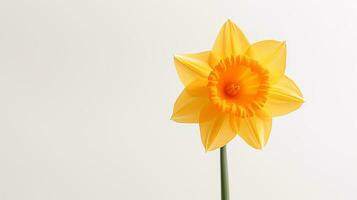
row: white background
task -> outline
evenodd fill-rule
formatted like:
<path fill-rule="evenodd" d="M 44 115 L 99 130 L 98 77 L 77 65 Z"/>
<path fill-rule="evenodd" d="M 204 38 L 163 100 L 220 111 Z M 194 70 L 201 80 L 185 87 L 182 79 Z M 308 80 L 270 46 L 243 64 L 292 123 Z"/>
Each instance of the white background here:
<path fill-rule="evenodd" d="M 126 1 L 110 0 L 38 0 L 34 1 L 16 0 L 2 0 L 0 7 L 0 200 L 93 200 L 100 199 L 147 200 L 215 200 L 220 199 L 219 166 L 219 151 L 206 153 L 201 145 L 198 126 L 173 123 L 169 120 L 175 99 L 183 88 L 177 76 L 173 63 L 173 53 L 191 53 L 210 49 L 222 24 L 229 18 L 238 24 L 251 42 L 267 39 L 286 40 L 288 49 L 287 74 L 294 79 L 304 93 L 307 102 L 297 111 L 287 116 L 275 118 L 270 142 L 263 151 L 254 150 L 237 138 L 228 145 L 231 199 L 246 200 L 317 200 L 357 200 L 357 105 L 357 54 L 356 1 L 301 0 L 297 1 L 275 0 L 268 1 L 248 0 L 231 1 L 195 0 Z"/>

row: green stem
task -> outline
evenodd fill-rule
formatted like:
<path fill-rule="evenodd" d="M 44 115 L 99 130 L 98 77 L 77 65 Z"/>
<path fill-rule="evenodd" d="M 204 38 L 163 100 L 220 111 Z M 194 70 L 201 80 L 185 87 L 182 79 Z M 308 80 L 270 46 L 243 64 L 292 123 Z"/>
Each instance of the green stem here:
<path fill-rule="evenodd" d="M 220 160 L 221 178 L 221 200 L 229 200 L 229 188 L 228 171 L 228 166 L 227 159 L 226 146 L 222 146 L 224 147 L 220 148 Z"/>

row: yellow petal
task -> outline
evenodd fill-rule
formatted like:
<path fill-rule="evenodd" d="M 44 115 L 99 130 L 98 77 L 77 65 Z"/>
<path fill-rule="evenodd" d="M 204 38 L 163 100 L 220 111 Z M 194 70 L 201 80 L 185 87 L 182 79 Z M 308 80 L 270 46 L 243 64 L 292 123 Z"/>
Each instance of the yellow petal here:
<path fill-rule="evenodd" d="M 230 120 L 229 118 L 231 126 L 235 133 L 238 133 L 239 132 L 240 124 L 241 121 L 239 117 L 235 115 L 231 114 L 230 116 Z"/>
<path fill-rule="evenodd" d="M 212 55 L 210 62 L 211 66 L 213 66 L 217 65 L 220 60 L 224 58 L 238 55 L 242 54 L 246 51 L 249 46 L 249 43 L 242 31 L 230 20 L 228 20 L 223 26 L 220 31 L 214 44 L 212 51 Z"/>
<path fill-rule="evenodd" d="M 256 115 L 255 116 L 248 118 L 240 118 L 238 135 L 247 143 L 252 147 L 256 149 L 261 149 L 264 147 L 268 140 L 270 135 L 272 124 L 272 118 L 268 116 Z"/>
<path fill-rule="evenodd" d="M 192 82 L 184 88 L 186 89 L 186 90 L 191 96 L 196 97 L 204 97 L 208 98 L 208 91 L 207 86 L 208 82 L 207 78 L 206 80 L 201 80 L 199 79 Z"/>
<path fill-rule="evenodd" d="M 208 76 L 211 71 L 211 69 L 208 63 L 208 60 L 210 55 L 210 51 L 207 51 L 198 53 L 194 54 L 175 55 L 174 60 L 177 72 L 180 78 L 180 79 L 185 86 L 198 79 L 207 79 Z"/>
<path fill-rule="evenodd" d="M 272 40 L 264 40 L 266 41 L 262 41 L 252 44 L 249 48 L 246 53 L 246 55 L 252 58 L 257 61 L 265 68 L 270 72 L 272 80 L 274 81 L 281 77 L 283 75 L 284 75 L 286 64 L 286 46 L 285 42 L 276 41 Z"/>
<path fill-rule="evenodd" d="M 269 107 L 271 111 L 272 116 L 279 116 L 287 114 L 297 109 L 303 104 L 304 100 L 303 101 L 303 96 L 297 85 L 290 79 L 286 76 L 283 76 L 282 78 L 277 81 L 274 85 L 272 85 L 270 90 L 267 102 L 267 107 Z"/>
<path fill-rule="evenodd" d="M 224 146 L 225 145 L 236 136 L 235 132 L 232 128 L 229 119 L 229 114 L 221 113 L 217 113 L 214 117 L 207 121 L 205 116 L 206 114 L 211 115 L 211 113 L 207 113 L 205 112 L 210 112 L 209 109 L 203 109 L 200 115 L 200 125 L 201 139 L 204 146 L 207 151 L 211 151 Z M 201 117 L 205 119 L 201 121 Z"/>
<path fill-rule="evenodd" d="M 220 112 L 216 107 L 216 106 L 209 102 L 209 103 L 205 105 L 202 109 L 200 114 L 200 118 L 199 120 L 200 122 L 204 122 L 209 121 L 216 117 L 217 117 L 217 115 L 221 114 L 221 110 Z"/>
<path fill-rule="evenodd" d="M 177 99 L 175 103 L 173 113 L 171 119 L 177 122 L 184 123 L 198 123 L 199 121 L 199 116 L 200 112 L 204 106 L 208 103 L 208 98 L 207 93 L 206 82 L 202 81 L 194 81 L 184 89 L 180 95 Z"/>

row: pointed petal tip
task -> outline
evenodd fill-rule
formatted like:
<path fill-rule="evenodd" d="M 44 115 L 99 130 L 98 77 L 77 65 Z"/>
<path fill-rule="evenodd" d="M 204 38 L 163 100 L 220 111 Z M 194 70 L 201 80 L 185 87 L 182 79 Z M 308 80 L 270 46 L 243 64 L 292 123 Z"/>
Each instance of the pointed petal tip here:
<path fill-rule="evenodd" d="M 211 152 L 209 151 L 213 151 L 219 148 L 206 147 L 208 148 L 205 148 L 206 153 Z"/>
<path fill-rule="evenodd" d="M 171 121 L 178 123 L 180 123 L 180 121 L 179 121 L 173 117 L 171 117 L 170 120 Z"/>
<path fill-rule="evenodd" d="M 270 40 L 273 42 L 279 42 L 277 43 L 281 45 L 279 45 L 280 48 L 283 47 L 286 49 L 286 40 Z"/>
<path fill-rule="evenodd" d="M 282 44 L 286 49 L 286 40 L 284 40 L 283 39 Z"/>
<path fill-rule="evenodd" d="M 173 56 L 174 60 L 176 60 L 180 58 L 181 56 L 178 54 L 174 54 Z"/>
<path fill-rule="evenodd" d="M 269 39 L 267 40 L 257 41 L 260 42 L 266 41 L 269 42 L 275 42 L 280 44 L 281 45 L 286 45 L 287 41 L 286 43 L 286 40 L 279 40 L 273 39 Z"/>
<path fill-rule="evenodd" d="M 286 45 L 287 47 L 286 42 L 286 40 L 282 40 L 284 41 L 281 41 L 281 45 L 286 51 Z"/>
<path fill-rule="evenodd" d="M 224 26 L 238 26 L 230 19 L 228 19 L 224 24 Z"/>
<path fill-rule="evenodd" d="M 178 123 L 185 123 L 181 121 L 179 117 L 178 119 L 175 115 L 175 114 L 174 112 L 170 118 L 170 120 L 175 122 Z"/>
<path fill-rule="evenodd" d="M 303 104 L 301 103 L 305 103 L 305 101 L 304 97 L 295 95 L 295 96 L 292 97 L 296 100 L 296 102 Z"/>
<path fill-rule="evenodd" d="M 261 151 L 263 150 L 265 146 L 261 144 L 258 145 L 260 146 L 250 146 L 252 147 L 256 150 Z"/>
<path fill-rule="evenodd" d="M 206 144 L 204 144 L 205 153 L 209 153 L 207 152 L 211 151 L 208 145 Z"/>
<path fill-rule="evenodd" d="M 216 149 L 218 148 L 216 148 L 209 147 L 208 146 L 207 151 L 212 151 Z"/>
<path fill-rule="evenodd" d="M 180 118 L 178 118 L 174 116 L 171 116 L 170 120 L 177 123 L 191 123 L 189 122 L 184 121 L 182 118 L 178 117 Z"/>
<path fill-rule="evenodd" d="M 214 146 L 212 142 L 211 144 L 209 144 L 206 148 L 205 146 L 206 151 L 212 151 L 222 148 L 224 145 Z M 224 144 L 226 145 L 228 144 Z"/>
<path fill-rule="evenodd" d="M 202 145 L 204 146 L 205 153 L 209 153 L 211 150 L 207 144 Z"/>
<path fill-rule="evenodd" d="M 173 60 L 176 65 L 176 62 L 180 62 L 180 59 L 179 59 L 177 54 L 174 54 L 173 59 Z"/>
<path fill-rule="evenodd" d="M 256 146 L 251 146 L 255 149 L 258 150 L 262 150 L 264 146 L 264 145 L 260 143 Z"/>
<path fill-rule="evenodd" d="M 181 61 L 185 59 L 185 58 L 184 54 L 174 54 L 174 60 Z"/>
<path fill-rule="evenodd" d="M 175 112 L 173 111 L 170 117 L 170 120 L 175 121 Z"/>
<path fill-rule="evenodd" d="M 213 145 L 213 143 L 206 142 L 208 143 L 204 144 L 205 152 L 207 153 L 213 151 L 222 147 Z"/>

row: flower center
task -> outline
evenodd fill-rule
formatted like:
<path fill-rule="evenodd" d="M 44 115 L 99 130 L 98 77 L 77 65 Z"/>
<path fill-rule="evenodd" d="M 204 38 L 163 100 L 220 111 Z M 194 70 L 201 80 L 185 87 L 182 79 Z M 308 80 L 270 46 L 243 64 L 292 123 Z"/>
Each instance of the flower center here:
<path fill-rule="evenodd" d="M 243 55 L 240 55 L 235 57 L 226 58 L 220 61 L 218 65 L 213 69 L 208 78 L 208 87 L 210 100 L 217 108 L 223 112 L 228 112 L 236 115 L 240 117 L 250 117 L 263 107 L 266 101 L 269 87 L 269 72 L 261 66 L 255 61 Z"/>
<path fill-rule="evenodd" d="M 234 97 L 238 95 L 240 88 L 240 87 L 239 83 L 231 83 L 227 84 L 224 88 L 224 92 L 227 93 L 225 94 L 231 97 Z"/>

